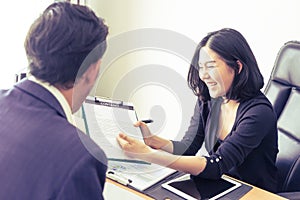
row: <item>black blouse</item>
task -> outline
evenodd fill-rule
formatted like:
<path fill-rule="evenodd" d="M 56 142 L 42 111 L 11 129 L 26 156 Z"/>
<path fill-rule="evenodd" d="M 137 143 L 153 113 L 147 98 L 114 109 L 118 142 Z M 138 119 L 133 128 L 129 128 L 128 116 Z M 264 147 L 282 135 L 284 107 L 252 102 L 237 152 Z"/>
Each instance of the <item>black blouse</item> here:
<path fill-rule="evenodd" d="M 251 184 L 276 193 L 277 183 L 277 169 L 275 165 L 276 157 L 278 152 L 277 135 L 277 119 L 271 104 L 261 91 L 256 97 L 240 103 L 232 130 L 224 140 L 223 142 L 217 138 L 217 132 L 218 118 L 220 106 L 220 102 L 217 98 L 203 104 L 199 99 L 194 110 L 194 114 L 191 119 L 189 128 L 181 141 L 173 141 L 174 150 L 173 153 L 177 155 L 195 155 L 204 143 L 206 148 L 210 156 L 205 156 L 207 160 L 206 168 L 197 176 L 212 179 L 217 179 L 226 174 Z"/>

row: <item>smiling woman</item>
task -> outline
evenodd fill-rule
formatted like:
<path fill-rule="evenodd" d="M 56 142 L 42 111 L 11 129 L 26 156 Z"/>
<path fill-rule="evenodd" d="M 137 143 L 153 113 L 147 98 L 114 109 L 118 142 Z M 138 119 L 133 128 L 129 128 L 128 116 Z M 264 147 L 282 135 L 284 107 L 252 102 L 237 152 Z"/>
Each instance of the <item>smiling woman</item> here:
<path fill-rule="evenodd" d="M 241 33 L 231 28 L 224 28 L 207 34 L 200 42 L 195 51 L 188 74 L 188 84 L 198 98 L 193 115 L 190 121 L 190 126 L 181 140 L 171 140 L 160 137 L 152 133 L 145 123 L 140 122 L 135 124 L 141 128 L 145 144 L 123 133 L 117 138 L 120 145 L 128 155 L 150 162 L 165 166 L 191 174 L 194 181 L 203 178 L 215 180 L 220 178 L 224 174 L 228 174 L 236 178 L 267 190 L 275 192 L 277 186 L 275 161 L 278 150 L 277 141 L 276 116 L 271 104 L 260 90 L 263 86 L 263 78 L 253 53 L 248 43 Z M 210 155 L 197 156 L 203 144 Z M 252 176 L 254 170 L 257 176 Z M 259 169 L 256 163 L 260 163 Z"/>
<path fill-rule="evenodd" d="M 216 98 L 219 96 L 225 96 L 231 85 L 235 74 L 233 69 L 226 65 L 226 64 L 216 53 L 206 46 L 202 48 L 201 47 L 199 58 L 199 76 L 202 81 L 206 84 L 210 92 L 210 96 L 214 98 Z M 242 68 L 242 66 L 240 63 L 239 67 Z"/>

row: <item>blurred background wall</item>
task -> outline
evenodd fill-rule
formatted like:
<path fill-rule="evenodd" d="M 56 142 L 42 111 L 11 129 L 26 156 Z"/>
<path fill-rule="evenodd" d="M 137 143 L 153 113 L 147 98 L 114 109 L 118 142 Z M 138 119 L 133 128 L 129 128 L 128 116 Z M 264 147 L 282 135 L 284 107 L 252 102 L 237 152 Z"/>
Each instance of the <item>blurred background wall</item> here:
<path fill-rule="evenodd" d="M 187 1 L 179 0 L 109 0 L 87 0 L 86 4 L 93 8 L 97 13 L 105 19 L 110 28 L 109 47 L 102 64 L 100 78 L 92 94 L 134 102 L 138 115 L 144 118 L 151 117 L 156 122 L 150 126 L 152 131 L 170 137 L 181 137 L 187 127 L 194 108 L 195 98 L 186 83 L 186 79 L 189 66 L 196 45 L 208 32 L 227 27 L 236 29 L 242 33 L 249 43 L 256 57 L 266 83 L 270 75 L 279 48 L 286 42 L 290 40 L 300 40 L 300 29 L 297 25 L 300 14 L 297 9 L 300 5 L 300 1 L 294 0 L 283 1 L 279 0 L 272 1 L 250 0 L 246 1 L 232 0 L 205 0 L 191 0 Z"/>
<path fill-rule="evenodd" d="M 266 82 L 270 75 L 279 48 L 286 42 L 290 40 L 300 40 L 300 30 L 299 25 L 300 13 L 298 9 L 300 5 L 300 0 L 275 0 L 271 1 L 259 0 L 205 0 L 91 0 L 81 0 L 80 2 L 89 6 L 100 16 L 104 18 L 109 27 L 108 49 L 103 59 L 99 78 L 97 84 L 91 94 L 133 102 L 140 118 L 153 118 L 154 123 L 150 125 L 152 131 L 170 138 L 181 137 L 188 125 L 196 99 L 186 84 L 186 79 L 189 66 L 196 45 L 207 33 L 225 27 L 235 28 L 243 34 L 252 48 Z M 33 21 L 46 6 L 54 0 L 28 0 L 26 1 L 3 1 L 0 10 L 1 29 L 0 48 L 2 61 L 0 69 L 0 88 L 10 88 L 14 82 L 16 73 L 23 70 L 27 67 L 27 63 L 23 45 L 28 28 Z"/>

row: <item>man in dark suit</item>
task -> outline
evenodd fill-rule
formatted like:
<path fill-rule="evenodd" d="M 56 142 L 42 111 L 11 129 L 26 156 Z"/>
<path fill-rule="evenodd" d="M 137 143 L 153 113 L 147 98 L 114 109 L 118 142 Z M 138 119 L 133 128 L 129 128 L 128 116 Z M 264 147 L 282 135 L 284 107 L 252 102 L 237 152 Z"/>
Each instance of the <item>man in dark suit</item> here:
<path fill-rule="evenodd" d="M 76 112 L 80 107 L 96 81 L 98 74 L 101 60 L 106 48 L 106 38 L 109 30 L 101 18 L 97 17 L 92 10 L 84 6 L 75 5 L 65 2 L 59 2 L 49 6 L 33 24 L 30 29 L 25 42 L 25 47 L 29 63 L 29 78 L 16 84 L 12 89 L 0 92 L 0 199 L 28 199 L 32 200 L 53 199 L 103 199 L 102 193 L 104 186 L 107 167 L 107 158 L 102 150 L 82 132 L 73 125 L 72 113 Z"/>

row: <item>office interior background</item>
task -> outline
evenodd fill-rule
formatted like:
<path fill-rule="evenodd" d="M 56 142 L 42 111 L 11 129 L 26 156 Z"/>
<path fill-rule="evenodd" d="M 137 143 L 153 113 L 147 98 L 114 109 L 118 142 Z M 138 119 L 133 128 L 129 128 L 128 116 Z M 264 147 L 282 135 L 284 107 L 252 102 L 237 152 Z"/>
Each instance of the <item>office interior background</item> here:
<path fill-rule="evenodd" d="M 233 28 L 241 32 L 249 43 L 256 57 L 266 84 L 269 78 L 278 51 L 285 42 L 292 40 L 300 40 L 299 13 L 300 1 L 296 0 L 275 0 L 271 1 L 257 0 L 228 0 L 224 1 L 220 0 L 120 0 L 86 0 L 80 2 L 89 6 L 100 16 L 104 18 L 109 27 L 110 33 L 108 39 L 108 49 L 103 59 L 99 79 L 91 95 L 103 96 L 131 102 L 135 105 L 139 118 L 153 118 L 154 123 L 150 125 L 152 131 L 165 137 L 172 138 L 180 138 L 189 124 L 196 99 L 186 84 L 186 79 L 189 66 L 196 45 L 207 33 L 226 27 Z M 26 1 L 6 1 L 2 3 L 0 15 L 1 25 L 0 49 L 2 61 L 0 69 L 0 89 L 6 89 L 12 86 L 15 80 L 15 75 L 27 68 L 27 61 L 23 45 L 25 37 L 29 27 L 33 21 L 45 7 L 54 1 L 52 0 L 28 0 Z"/>

